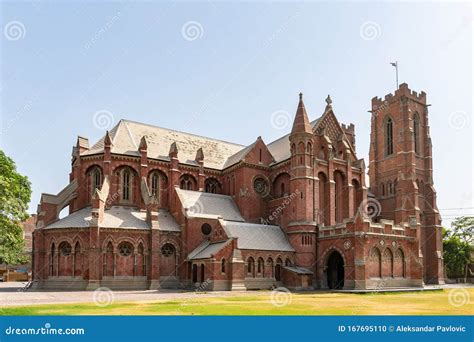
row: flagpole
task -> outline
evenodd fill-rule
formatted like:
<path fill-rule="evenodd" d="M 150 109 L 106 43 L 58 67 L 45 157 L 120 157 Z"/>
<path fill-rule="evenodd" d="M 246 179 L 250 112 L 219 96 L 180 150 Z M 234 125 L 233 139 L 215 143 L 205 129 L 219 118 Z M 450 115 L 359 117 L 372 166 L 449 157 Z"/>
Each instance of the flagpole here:
<path fill-rule="evenodd" d="M 398 74 L 398 61 L 394 62 L 391 62 L 390 64 L 395 67 L 396 71 L 396 89 L 400 88 L 399 87 Z"/>

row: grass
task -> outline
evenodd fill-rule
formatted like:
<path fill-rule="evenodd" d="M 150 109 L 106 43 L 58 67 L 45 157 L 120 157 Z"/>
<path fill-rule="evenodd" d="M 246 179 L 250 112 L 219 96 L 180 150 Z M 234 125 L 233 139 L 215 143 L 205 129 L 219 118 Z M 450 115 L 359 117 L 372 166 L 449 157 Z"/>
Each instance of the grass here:
<path fill-rule="evenodd" d="M 191 298 L 178 299 L 148 302 L 116 302 L 104 307 L 97 306 L 93 303 L 41 305 L 6 307 L 0 310 L 0 315 L 472 315 L 474 311 L 474 288 L 463 290 L 465 300 L 462 306 L 451 306 L 449 292 L 458 290 L 452 290 L 400 293 L 355 294 L 335 293 L 314 293 L 280 294 L 281 303 L 287 305 L 277 306 L 272 303 L 272 296 L 269 292 L 240 296 L 204 297 L 197 294 Z"/>

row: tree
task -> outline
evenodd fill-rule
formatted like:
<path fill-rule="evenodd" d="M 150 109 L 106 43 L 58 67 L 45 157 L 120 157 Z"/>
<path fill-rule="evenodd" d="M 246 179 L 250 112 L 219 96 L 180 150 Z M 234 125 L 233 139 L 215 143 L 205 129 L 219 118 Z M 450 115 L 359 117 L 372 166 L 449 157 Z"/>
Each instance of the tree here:
<path fill-rule="evenodd" d="M 473 235 L 474 231 L 474 217 L 457 217 L 452 223 L 452 229 L 450 230 L 443 229 L 443 237 L 444 259 L 448 277 L 458 277 L 464 274 L 464 281 L 467 281 L 467 278 L 471 261 L 470 257 L 473 246 L 474 239 Z"/>
<path fill-rule="evenodd" d="M 24 247 L 23 230 L 20 223 L 28 218 L 28 208 L 31 196 L 31 184 L 27 177 L 18 173 L 14 161 L 10 158 L 0 149 L 0 259 L 8 265 L 25 262 L 27 258 L 23 254 Z"/>

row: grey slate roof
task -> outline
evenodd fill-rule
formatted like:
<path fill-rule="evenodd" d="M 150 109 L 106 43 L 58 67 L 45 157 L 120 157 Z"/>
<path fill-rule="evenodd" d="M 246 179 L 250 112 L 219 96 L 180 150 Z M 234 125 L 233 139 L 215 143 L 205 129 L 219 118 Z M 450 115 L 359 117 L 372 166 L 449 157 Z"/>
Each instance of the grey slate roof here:
<path fill-rule="evenodd" d="M 196 154 L 199 148 L 203 148 L 204 158 L 204 166 L 216 169 L 223 169 L 232 165 L 240 161 L 255 144 L 255 142 L 247 146 L 178 131 L 164 128 L 156 126 L 123 119 L 109 131 L 112 141 L 111 153 L 139 156 L 138 148 L 142 137 L 146 135 L 148 149 L 147 153 L 149 157 L 164 160 L 169 160 L 169 149 L 172 143 L 176 142 L 178 150 L 178 158 L 181 163 L 192 165 L 198 165 L 195 160 Z M 268 144 L 267 147 L 277 163 L 290 158 L 290 153 L 289 134 L 284 136 Z M 87 151 L 83 152 L 82 155 L 89 155 L 103 152 L 105 135 Z M 321 118 L 318 118 L 310 123 L 313 130 Z"/>
<path fill-rule="evenodd" d="M 251 149 L 255 146 L 256 142 L 255 142 L 250 145 L 247 146 L 235 154 L 229 157 L 225 163 L 224 162 L 223 168 L 226 168 L 235 164 L 242 160 L 246 155 L 247 153 L 251 151 Z"/>
<path fill-rule="evenodd" d="M 85 207 L 59 220 L 44 227 L 44 229 L 61 228 L 80 228 L 89 227 L 89 223 L 91 219 L 91 207 Z"/>
<path fill-rule="evenodd" d="M 187 258 L 187 259 L 192 260 L 202 259 L 206 259 L 210 258 L 226 246 L 233 240 L 229 239 L 226 241 L 214 243 L 210 243 L 209 240 L 206 240 L 197 247 L 191 252 L 189 254 Z"/>
<path fill-rule="evenodd" d="M 241 145 L 182 132 L 127 120 L 122 120 L 109 132 L 112 139 L 112 144 L 111 152 L 114 153 L 139 156 L 138 148 L 142 137 L 146 135 L 148 148 L 147 152 L 148 157 L 165 160 L 169 160 L 169 150 L 172 143 L 176 142 L 178 149 L 178 158 L 181 163 L 196 165 L 195 159 L 196 153 L 199 148 L 203 148 L 204 158 L 204 166 L 210 168 L 221 169 L 228 157 L 233 155 L 245 147 Z M 84 152 L 82 155 L 88 155 L 102 152 L 104 147 L 104 136 L 89 150 Z"/>
<path fill-rule="evenodd" d="M 104 228 L 142 229 L 150 229 L 146 221 L 146 213 L 135 208 L 120 206 L 113 206 L 112 208 L 105 210 L 103 220 L 99 225 Z M 49 225 L 44 227 L 44 229 L 64 228 L 85 228 L 89 226 L 92 216 L 91 211 L 92 211 L 91 207 L 85 207 Z M 175 231 L 179 232 L 180 228 L 172 216 L 166 210 L 160 210 L 158 213 L 158 229 L 166 231 Z"/>
<path fill-rule="evenodd" d="M 233 222 L 222 220 L 220 220 L 221 224 L 226 232 L 227 236 L 230 238 L 237 238 L 237 248 L 241 249 L 258 250 L 285 251 L 294 251 L 293 247 L 290 244 L 281 228 L 277 226 L 269 225 L 257 224 L 242 222 Z"/>
<path fill-rule="evenodd" d="M 179 189 L 176 186 L 175 190 L 185 211 L 187 217 L 215 218 L 216 219 L 220 217 L 225 220 L 236 221 L 244 221 L 244 219 L 241 215 L 237 206 L 233 200 L 232 197 L 224 195 Z"/>

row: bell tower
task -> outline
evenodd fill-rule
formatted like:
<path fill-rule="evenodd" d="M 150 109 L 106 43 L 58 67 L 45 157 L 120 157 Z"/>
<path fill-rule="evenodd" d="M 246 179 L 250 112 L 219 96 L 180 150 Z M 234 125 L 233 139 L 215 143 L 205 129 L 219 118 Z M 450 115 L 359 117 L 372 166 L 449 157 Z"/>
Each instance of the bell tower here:
<path fill-rule="evenodd" d="M 300 266 L 313 269 L 315 265 L 316 223 L 314 217 L 315 199 L 314 194 L 318 192 L 315 189 L 313 159 L 314 135 L 303 101 L 303 94 L 300 92 L 298 106 L 290 135 L 289 136 L 291 156 L 290 175 L 290 191 L 293 197 L 290 205 L 289 222 L 286 230 L 288 235 L 289 240 L 296 252 L 296 263 Z"/>
<path fill-rule="evenodd" d="M 370 189 L 380 203 L 381 210 L 380 218 L 394 220 L 396 224 L 407 223 L 412 227 L 418 229 L 419 256 L 423 261 L 424 282 L 435 284 L 444 283 L 443 274 L 442 247 L 442 234 L 441 221 L 436 202 L 436 192 L 433 185 L 432 148 L 428 119 L 428 107 L 425 92 L 418 93 L 410 90 L 407 84 L 403 82 L 393 94 L 387 94 L 384 99 L 374 97 L 372 103 L 371 141 L 369 156 L 370 161 L 369 166 Z"/>

